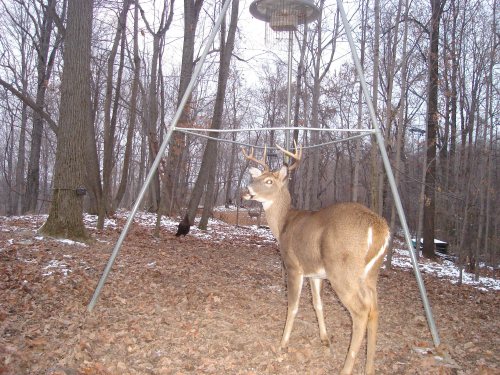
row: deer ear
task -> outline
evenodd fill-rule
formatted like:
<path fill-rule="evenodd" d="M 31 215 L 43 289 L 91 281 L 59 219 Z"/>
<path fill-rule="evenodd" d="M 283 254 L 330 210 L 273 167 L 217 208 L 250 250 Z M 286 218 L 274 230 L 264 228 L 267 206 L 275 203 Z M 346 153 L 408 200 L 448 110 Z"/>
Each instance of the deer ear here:
<path fill-rule="evenodd" d="M 249 170 L 249 172 L 252 177 L 252 178 L 256 178 L 260 176 L 263 173 L 260 170 L 254 167 L 251 167 Z"/>
<path fill-rule="evenodd" d="M 285 164 L 284 166 L 282 166 L 280 170 L 278 175 L 280 180 L 283 181 L 287 178 L 288 174 L 288 168 Z"/>

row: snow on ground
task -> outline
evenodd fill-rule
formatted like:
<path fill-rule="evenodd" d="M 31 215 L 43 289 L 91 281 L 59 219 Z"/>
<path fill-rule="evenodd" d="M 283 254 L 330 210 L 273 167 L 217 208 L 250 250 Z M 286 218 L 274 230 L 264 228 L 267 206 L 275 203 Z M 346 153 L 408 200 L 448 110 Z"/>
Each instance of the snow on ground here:
<path fill-rule="evenodd" d="M 237 241 L 252 238 L 263 245 L 275 243 L 274 237 L 268 229 L 255 226 L 239 226 L 231 225 L 216 219 L 210 219 L 208 230 L 202 231 L 195 226 L 191 227 L 189 235 L 194 237 L 219 243 L 227 241 Z M 429 274 L 454 284 L 458 283 L 459 273 L 459 268 L 452 262 L 448 260 L 431 261 L 420 257 L 419 268 L 422 273 Z M 474 275 L 464 271 L 462 282 L 485 291 L 500 291 L 500 280 L 482 276 L 476 282 Z M 392 263 L 394 268 L 413 270 L 409 250 L 406 249 L 394 248 Z M 134 218 L 134 223 L 151 228 L 156 225 L 156 214 L 142 212 L 138 212 Z M 128 217 L 129 211 L 119 211 L 114 219 L 106 219 L 105 228 L 119 228 Z M 0 217 L 0 231 L 7 232 L 27 229 L 9 225 L 9 222 L 14 222 L 17 217 Z M 161 223 L 163 231 L 175 233 L 177 229 L 178 221 L 170 218 L 163 217 Z M 23 216 L 24 220 L 28 219 L 35 227 L 46 219 L 46 215 Z M 96 229 L 97 216 L 91 215 L 84 215 L 85 226 L 92 229 Z M 65 264 L 49 264 L 46 269 L 47 275 L 55 268 L 59 268 L 62 273 L 68 273 Z M 63 239 L 59 240 L 51 239 L 62 243 L 84 247 L 85 244 Z M 36 240 L 41 241 L 45 238 L 37 236 Z M 7 241 L 7 246 L 12 245 L 13 241 Z"/>
<path fill-rule="evenodd" d="M 435 261 L 431 261 L 420 257 L 419 262 L 419 268 L 422 273 L 429 274 L 441 279 L 446 280 L 454 284 L 458 283 L 459 277 L 459 267 L 449 260 Z M 475 274 L 463 271 L 462 280 L 463 284 L 471 285 L 485 291 L 492 290 L 496 291 L 500 290 L 500 280 L 489 277 L 485 277 L 481 276 L 478 281 L 475 281 Z M 413 269 L 410 257 L 409 250 L 405 249 L 394 249 L 392 263 L 393 267 L 404 269 Z"/>

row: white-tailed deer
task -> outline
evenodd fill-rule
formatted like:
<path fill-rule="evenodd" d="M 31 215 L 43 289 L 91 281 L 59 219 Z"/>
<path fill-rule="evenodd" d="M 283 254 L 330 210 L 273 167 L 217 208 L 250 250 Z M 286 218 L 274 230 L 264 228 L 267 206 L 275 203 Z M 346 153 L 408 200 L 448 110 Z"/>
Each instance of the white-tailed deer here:
<path fill-rule="evenodd" d="M 297 161 L 289 167 L 283 166 L 279 171 L 271 172 L 265 162 L 265 148 L 263 158 L 259 160 L 253 157 L 253 148 L 249 155 L 242 149 L 244 156 L 248 159 L 256 162 L 264 167 L 264 173 L 255 167 L 250 169 L 252 180 L 243 199 L 261 201 L 270 228 L 279 243 L 281 256 L 287 272 L 288 311 L 280 348 L 287 347 L 297 311 L 304 277 L 309 278 L 312 294 L 313 303 L 319 326 L 321 341 L 327 345 L 331 345 L 326 331 L 321 298 L 321 287 L 322 279 L 328 279 L 338 297 L 350 313 L 352 320 L 352 333 L 350 345 L 341 374 L 351 374 L 355 359 L 367 331 L 366 374 L 374 374 L 374 363 L 378 318 L 377 295 L 376 286 L 380 267 L 388 247 L 390 232 L 385 220 L 367 208 L 357 203 L 342 203 L 333 205 L 314 212 L 297 210 L 291 208 L 291 198 L 287 186 L 289 172 L 296 168 L 301 157 L 301 148 L 293 154 L 279 147 L 279 149 Z"/>

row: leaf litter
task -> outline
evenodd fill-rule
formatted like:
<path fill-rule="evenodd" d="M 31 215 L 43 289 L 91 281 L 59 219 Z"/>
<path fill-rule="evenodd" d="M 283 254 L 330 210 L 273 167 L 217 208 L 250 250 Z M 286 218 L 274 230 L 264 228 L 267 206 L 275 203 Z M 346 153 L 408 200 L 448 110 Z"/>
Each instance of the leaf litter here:
<path fill-rule="evenodd" d="M 104 230 L 97 232 L 95 216 L 86 216 L 85 221 L 93 240 L 86 244 L 37 237 L 36 231 L 45 220 L 46 216 L 0 217 L 0 374 L 41 374 L 55 375 L 100 374 L 328 374 L 340 372 L 350 338 L 350 318 L 329 287 L 324 287 L 323 296 L 328 331 L 332 338 L 332 348 L 322 347 L 308 288 L 304 287 L 299 312 L 287 351 L 279 351 L 278 346 L 286 314 L 286 293 L 277 244 L 269 231 L 255 226 L 238 227 L 219 220 L 210 220 L 209 231 L 200 231 L 195 226 L 187 237 L 175 238 L 177 221 L 163 218 L 161 238 L 154 237 L 155 214 L 138 213 L 94 310 L 89 313 L 86 308 L 126 219 L 127 212 L 119 212 L 114 218 L 108 219 Z M 453 265 L 445 262 L 433 263 L 426 261 L 420 265 L 442 343 L 437 349 L 433 346 L 417 286 L 405 250 L 396 250 L 392 269 L 382 271 L 379 283 L 380 322 L 377 347 L 376 368 L 379 374 L 500 374 L 500 357 L 498 281 L 494 277 L 482 282 L 459 286 L 453 284 Z M 364 355 L 359 354 L 354 373 L 363 374 Z"/>

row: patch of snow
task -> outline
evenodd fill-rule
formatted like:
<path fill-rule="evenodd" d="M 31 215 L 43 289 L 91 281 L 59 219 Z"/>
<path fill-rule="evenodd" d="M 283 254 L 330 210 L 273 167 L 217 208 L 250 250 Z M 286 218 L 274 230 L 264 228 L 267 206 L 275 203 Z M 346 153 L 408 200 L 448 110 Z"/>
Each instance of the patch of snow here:
<path fill-rule="evenodd" d="M 57 270 L 62 273 L 66 278 L 70 272 L 72 272 L 65 263 L 62 262 L 57 260 L 52 260 L 42 269 L 46 271 L 42 273 L 42 276 L 49 276 L 53 274 Z"/>
<path fill-rule="evenodd" d="M 70 245 L 75 245 L 83 247 L 88 247 L 88 245 L 84 243 L 67 239 L 53 239 L 57 242 L 58 242 Z"/>
<path fill-rule="evenodd" d="M 277 243 L 269 229 L 255 226 L 235 226 L 216 219 L 209 219 L 209 229 L 205 231 L 198 229 L 196 225 L 200 222 L 198 218 L 188 235 L 204 240 L 219 244 L 229 241 L 233 242 L 250 240 L 258 247 Z M 429 274 L 456 285 L 459 277 L 459 269 L 451 260 L 431 261 L 420 257 L 419 268 L 422 273 Z M 500 291 L 500 280 L 482 276 L 475 282 L 475 275 L 464 271 L 462 275 L 462 282 L 485 291 Z M 0 228 L 2 232 L 14 231 L 27 228 L 19 228 L 13 225 L 15 220 L 27 220 L 35 228 L 47 219 L 47 215 L 28 215 L 21 217 L 0 217 Z M 395 248 L 393 254 L 392 267 L 413 270 L 408 249 Z M 156 225 L 156 214 L 140 211 L 134 216 L 134 224 L 152 228 Z M 114 219 L 106 219 L 104 223 L 105 228 L 122 228 L 129 215 L 129 211 L 119 210 Z M 166 217 L 161 218 L 161 227 L 165 232 L 176 233 L 179 220 Z M 54 261 L 45 268 L 46 275 L 52 273 L 55 268 L 66 275 L 71 272 L 65 264 Z M 84 222 L 87 227 L 95 229 L 97 222 L 97 216 L 84 214 Z M 86 244 L 68 240 L 57 240 L 68 245 L 87 246 Z M 226 211 L 225 206 L 214 208 L 218 211 Z M 35 240 L 45 240 L 40 236 L 35 236 Z M 14 244 L 14 240 L 7 240 L 8 245 Z M 95 239 L 100 242 L 108 242 L 97 238 Z M 150 262 L 147 267 L 155 267 Z M 23 260 L 29 262 L 33 260 Z"/>
<path fill-rule="evenodd" d="M 419 269 L 422 273 L 429 274 L 454 284 L 458 283 L 459 279 L 459 267 L 449 260 L 444 260 L 441 262 L 430 261 L 426 259 L 420 258 L 419 263 Z M 481 290 L 487 291 L 488 290 L 496 291 L 500 290 L 500 280 L 489 277 L 480 276 L 478 281 L 475 281 L 475 276 L 474 274 L 463 271 L 462 276 L 462 283 L 464 284 L 471 285 Z M 403 269 L 413 269 L 410 257 L 409 250 L 399 249 L 394 249 L 393 253 L 392 264 L 395 267 Z"/>

